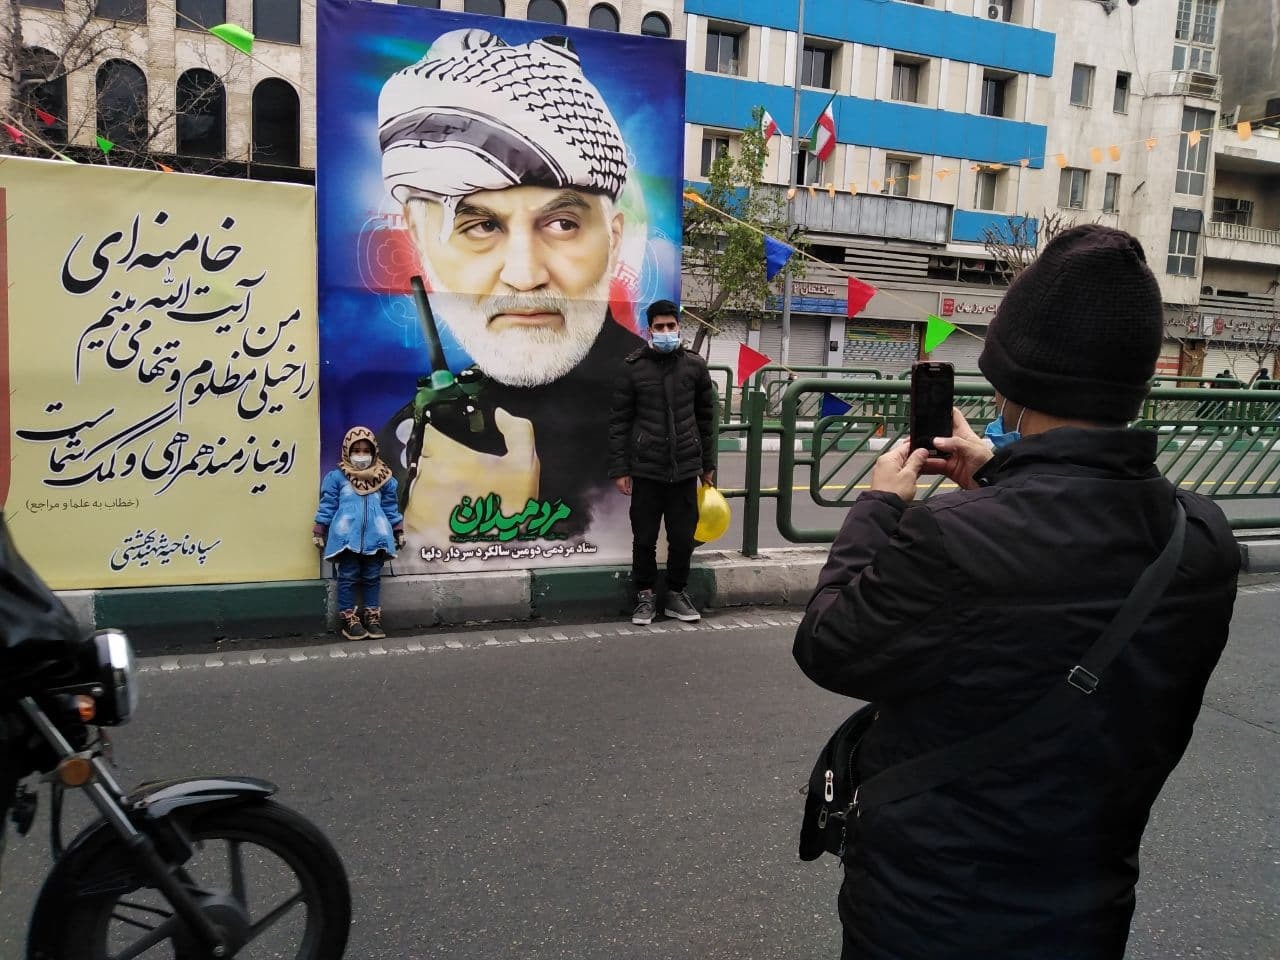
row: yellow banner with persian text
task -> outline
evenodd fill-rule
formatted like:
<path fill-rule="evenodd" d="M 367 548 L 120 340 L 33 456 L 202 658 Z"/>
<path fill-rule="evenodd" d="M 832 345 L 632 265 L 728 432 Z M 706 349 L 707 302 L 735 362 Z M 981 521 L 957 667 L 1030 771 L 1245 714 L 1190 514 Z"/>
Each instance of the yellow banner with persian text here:
<path fill-rule="evenodd" d="M 21 551 L 51 585 L 59 589 L 303 579 L 317 576 L 316 554 L 309 540 L 318 458 L 316 271 L 313 190 L 296 186 L 11 158 L 0 164 L 5 285 L 0 368 L 7 373 L 0 478 L 6 519 Z"/>

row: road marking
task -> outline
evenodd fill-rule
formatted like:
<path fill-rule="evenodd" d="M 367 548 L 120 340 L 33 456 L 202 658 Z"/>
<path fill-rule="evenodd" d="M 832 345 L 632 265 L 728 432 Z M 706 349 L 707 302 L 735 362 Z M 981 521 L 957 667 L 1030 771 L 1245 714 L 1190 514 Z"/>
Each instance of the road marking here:
<path fill-rule="evenodd" d="M 612 638 L 627 638 L 640 643 L 653 634 L 711 633 L 728 629 L 764 630 L 798 626 L 803 616 L 799 610 L 773 609 L 767 613 L 714 613 L 697 623 L 672 622 L 642 630 L 623 625 L 598 624 L 576 628 L 560 626 L 537 629 L 513 627 L 505 638 L 489 633 L 462 633 L 428 638 L 439 642 L 423 644 L 424 637 L 391 638 L 374 644 L 347 642 L 286 650 L 262 650 L 239 654 L 223 652 L 212 655 L 204 653 L 178 657 L 146 658 L 139 661 L 138 673 L 168 673 L 227 667 L 291 665 L 311 661 L 364 659 L 371 656 L 432 654 L 534 644 L 560 644 Z"/>

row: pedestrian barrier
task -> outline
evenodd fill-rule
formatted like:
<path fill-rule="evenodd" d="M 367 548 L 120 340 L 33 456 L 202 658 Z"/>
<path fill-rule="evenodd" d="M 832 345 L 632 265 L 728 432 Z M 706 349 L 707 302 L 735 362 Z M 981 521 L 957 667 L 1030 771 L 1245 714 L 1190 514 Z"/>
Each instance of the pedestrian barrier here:
<path fill-rule="evenodd" d="M 882 451 L 907 435 L 909 428 L 909 382 L 860 375 L 856 378 L 802 378 L 787 380 L 778 397 L 778 420 L 765 418 L 771 410 L 766 378 L 740 393 L 741 419 L 720 423 L 720 431 L 746 433 L 746 476 L 744 489 L 721 489 L 725 496 L 743 499 L 743 555 L 758 553 L 761 501 L 775 500 L 777 530 L 794 544 L 832 542 L 837 528 L 802 528 L 795 523 L 796 468 L 808 474 L 800 493 L 819 505 L 846 509 L 867 486 L 873 464 Z M 1157 386 L 1152 389 L 1139 418 L 1130 426 L 1158 433 L 1157 466 L 1175 485 L 1221 500 L 1280 499 L 1280 399 L 1260 399 L 1265 389 L 1215 389 Z M 957 374 L 955 404 L 978 434 L 995 416 L 992 387 L 984 381 Z M 764 436 L 779 438 L 777 476 L 771 487 L 762 486 Z M 1271 516 L 1231 519 L 1233 529 L 1280 528 L 1280 508 Z M 917 492 L 917 500 L 956 488 L 944 478 L 933 477 Z M 849 411 L 825 416 L 817 414 L 827 393 L 850 403 Z"/>

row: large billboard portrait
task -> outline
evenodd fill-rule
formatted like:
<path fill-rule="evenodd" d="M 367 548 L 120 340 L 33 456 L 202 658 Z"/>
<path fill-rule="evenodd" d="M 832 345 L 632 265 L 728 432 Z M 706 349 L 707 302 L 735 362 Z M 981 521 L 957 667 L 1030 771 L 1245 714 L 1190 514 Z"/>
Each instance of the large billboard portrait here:
<path fill-rule="evenodd" d="M 627 502 L 608 479 L 608 417 L 613 386 L 625 357 L 644 344 L 644 306 L 658 298 L 678 300 L 683 127 L 683 43 L 637 36 L 348 0 L 321 0 L 319 14 L 318 131 L 322 470 L 339 460 L 342 435 L 353 425 L 369 426 L 379 437 L 379 454 L 395 473 L 408 543 L 395 562 L 399 573 L 622 562 L 631 556 Z"/>

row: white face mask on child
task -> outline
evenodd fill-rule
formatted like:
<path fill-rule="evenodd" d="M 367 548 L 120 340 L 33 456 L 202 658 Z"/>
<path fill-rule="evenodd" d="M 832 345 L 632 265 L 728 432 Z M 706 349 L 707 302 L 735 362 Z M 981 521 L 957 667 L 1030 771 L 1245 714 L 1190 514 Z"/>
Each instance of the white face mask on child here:
<path fill-rule="evenodd" d="M 373 457 L 371 454 L 353 454 L 350 458 L 352 465 L 357 469 L 367 469 L 372 465 Z"/>

